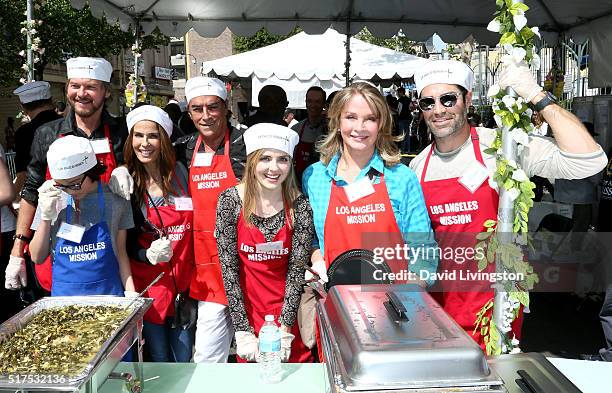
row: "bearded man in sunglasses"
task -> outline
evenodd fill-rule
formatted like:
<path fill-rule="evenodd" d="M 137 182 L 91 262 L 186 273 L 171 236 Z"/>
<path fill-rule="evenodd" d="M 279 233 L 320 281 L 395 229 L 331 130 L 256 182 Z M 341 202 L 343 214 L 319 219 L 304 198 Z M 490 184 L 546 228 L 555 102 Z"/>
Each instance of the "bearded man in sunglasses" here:
<path fill-rule="evenodd" d="M 482 232 L 485 220 L 497 220 L 499 198 L 497 186 L 493 178 L 496 168 L 495 156 L 485 152 L 495 139 L 495 130 L 470 126 L 467 118 L 468 108 L 472 103 L 473 72 L 466 64 L 452 60 L 438 60 L 414 75 L 419 98 L 418 103 L 434 141 L 409 164 L 420 180 L 433 228 L 441 248 L 475 247 L 475 233 Z M 542 91 L 525 64 L 510 64 L 500 76 L 500 89 L 511 88 L 525 101 L 541 113 L 553 132 L 554 139 L 530 135 L 520 163 L 528 178 L 535 175 L 547 178 L 579 179 L 598 173 L 606 164 L 606 155 L 587 131 L 578 118 L 555 103 L 554 97 Z M 489 282 L 457 280 L 438 280 L 438 292 L 433 294 L 447 312 L 484 348 L 483 338 L 478 331 L 472 334 L 477 313 L 494 296 Z M 479 272 L 475 260 L 461 260 L 441 256 L 438 271 L 456 272 L 456 277 L 466 277 L 466 271 Z M 519 334 L 521 317 L 513 327 L 514 333 Z M 495 271 L 495 267 L 490 264 L 487 270 Z"/>

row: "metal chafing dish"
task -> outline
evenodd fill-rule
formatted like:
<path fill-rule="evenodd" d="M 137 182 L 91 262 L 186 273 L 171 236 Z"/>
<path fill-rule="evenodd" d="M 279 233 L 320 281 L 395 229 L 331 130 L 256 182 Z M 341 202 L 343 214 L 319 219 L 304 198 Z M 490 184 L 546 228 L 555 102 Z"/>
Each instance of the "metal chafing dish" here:
<path fill-rule="evenodd" d="M 131 311 L 121 324 L 103 344 L 101 348 L 91 361 L 79 375 L 73 377 L 34 375 L 25 374 L 13 375 L 4 374 L 0 376 L 0 392 L 39 392 L 43 391 L 62 392 L 96 393 L 101 385 L 109 378 L 125 379 L 128 383 L 128 388 L 135 393 L 142 391 L 142 347 L 143 343 L 142 334 L 142 327 L 144 314 L 151 305 L 153 300 L 148 298 L 129 298 L 105 296 L 73 296 L 71 297 L 48 297 L 39 300 L 17 314 L 0 326 L 0 340 L 4 340 L 27 324 L 34 316 L 43 310 L 56 307 L 75 305 L 88 305 L 95 306 L 99 305 L 128 307 Z M 135 368 L 136 380 L 129 374 L 112 373 L 114 369 L 135 342 L 138 342 L 138 364 Z"/>
<path fill-rule="evenodd" d="M 481 348 L 448 316 L 431 296 L 416 285 L 336 285 L 326 294 L 317 288 L 320 295 L 316 305 L 323 349 L 329 381 L 333 392 L 411 392 L 415 393 L 464 392 L 499 393 L 516 391 L 517 383 L 512 379 L 513 388 L 509 389 L 502 378 L 522 378 L 521 374 L 516 375 L 518 360 L 528 363 L 539 363 L 538 367 L 527 367 L 529 372 L 523 372 L 528 379 L 531 372 L 540 382 L 535 385 L 553 387 L 564 386 L 568 389 L 544 390 L 539 392 L 580 392 L 544 358 L 515 358 L 511 356 L 493 359 L 491 368 Z M 548 384 L 541 382 L 547 375 L 564 383 Z"/>

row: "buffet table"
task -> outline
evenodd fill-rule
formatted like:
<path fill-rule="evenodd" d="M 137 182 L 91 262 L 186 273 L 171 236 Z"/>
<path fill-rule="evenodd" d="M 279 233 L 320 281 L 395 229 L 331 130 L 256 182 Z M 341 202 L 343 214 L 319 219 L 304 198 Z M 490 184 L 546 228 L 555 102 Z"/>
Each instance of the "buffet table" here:
<path fill-rule="evenodd" d="M 143 393 L 200 393 L 204 391 L 213 392 L 228 392 L 247 391 L 251 392 L 282 393 L 328 393 L 329 389 L 325 368 L 323 364 L 283 364 L 284 375 L 283 382 L 275 385 L 264 385 L 259 381 L 258 364 L 203 364 L 145 363 L 144 369 L 145 375 L 145 384 Z M 593 362 L 555 358 L 548 359 L 569 378 L 584 393 L 600 393 L 606 390 L 609 385 L 609 376 L 612 372 L 612 363 L 604 362 Z M 99 393 L 114 393 L 121 392 L 123 382 L 116 380 L 109 380 L 100 389 Z M 115 371 L 134 373 L 134 365 L 130 363 L 121 363 Z"/>
<path fill-rule="evenodd" d="M 283 364 L 283 379 L 279 384 L 263 385 L 259 378 L 259 364 L 242 364 L 232 363 L 228 364 L 160 363 L 144 363 L 144 386 L 143 393 L 191 393 L 214 392 L 224 393 L 237 392 L 296 393 L 307 392 L 329 392 L 325 368 L 324 364 Z M 115 393 L 122 392 L 121 388 L 124 382 L 117 380 L 109 380 L 100 388 L 99 393 Z M 114 371 L 134 373 L 134 363 L 120 363 Z"/>

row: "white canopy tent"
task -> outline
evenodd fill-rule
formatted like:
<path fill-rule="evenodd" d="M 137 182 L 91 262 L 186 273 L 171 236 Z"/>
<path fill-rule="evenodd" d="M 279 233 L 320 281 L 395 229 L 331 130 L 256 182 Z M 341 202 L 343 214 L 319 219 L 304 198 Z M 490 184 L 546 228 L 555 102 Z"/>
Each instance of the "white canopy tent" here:
<path fill-rule="evenodd" d="M 147 34 L 156 27 L 169 36 L 181 36 L 192 27 L 204 37 L 218 36 L 227 26 L 236 35 L 252 35 L 263 26 L 274 34 L 286 34 L 298 25 L 309 34 L 319 34 L 332 27 L 343 34 L 354 34 L 366 26 L 375 36 L 392 36 L 401 28 L 409 39 L 424 41 L 434 33 L 438 33 L 445 42 L 459 43 L 472 34 L 479 43 L 495 44 L 500 36 L 485 29 L 495 10 L 495 0 L 377 0 L 321 0 L 299 1 L 275 0 L 96 0 L 71 0 L 73 5 L 80 8 L 88 1 L 95 15 L 104 15 L 111 21 L 119 20 L 123 28 L 138 23 Z M 591 62 L 589 82 L 592 88 L 609 85 L 612 78 L 612 51 L 608 50 L 612 41 L 612 0 L 524 0 L 530 8 L 528 15 L 530 25 L 539 26 L 549 42 L 554 42 L 561 34 L 581 42 L 588 38 L 593 39 L 589 46 Z"/>
<path fill-rule="evenodd" d="M 243 53 L 202 63 L 202 72 L 206 74 L 212 72 L 218 75 L 233 78 L 252 78 L 252 104 L 258 106 L 257 95 L 263 86 L 273 84 L 281 86 L 287 92 L 290 108 L 304 108 L 306 90 L 313 85 L 321 86 L 328 94 L 344 87 L 345 55 L 346 36 L 329 28 L 325 33 L 312 35 L 301 32 L 278 43 Z M 426 64 L 429 60 L 374 45 L 352 38 L 350 44 L 352 65 L 350 71 L 352 79 L 375 80 L 407 79 L 413 76 L 415 70 Z"/>

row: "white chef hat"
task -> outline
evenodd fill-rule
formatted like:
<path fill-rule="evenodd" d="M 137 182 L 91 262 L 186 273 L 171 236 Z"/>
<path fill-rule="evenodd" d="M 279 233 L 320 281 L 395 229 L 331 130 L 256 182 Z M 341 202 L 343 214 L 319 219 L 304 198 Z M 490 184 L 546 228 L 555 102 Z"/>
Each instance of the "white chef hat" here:
<path fill-rule="evenodd" d="M 473 72 L 468 65 L 462 62 L 454 60 L 434 60 L 429 63 L 415 72 L 414 77 L 418 95 L 420 95 L 422 90 L 427 86 L 433 84 L 453 84 L 460 85 L 470 92 L 474 84 L 474 76 Z"/>
<path fill-rule="evenodd" d="M 199 77 L 194 77 L 188 80 L 185 85 L 185 93 L 187 102 L 190 102 L 193 98 L 201 96 L 216 96 L 225 101 L 227 98 L 227 91 L 225 85 L 221 80 L 214 78 L 198 76 Z"/>
<path fill-rule="evenodd" d="M 295 131 L 287 127 L 281 125 L 270 123 L 259 123 L 251 127 L 244 132 L 243 136 L 246 147 L 246 151 L 247 155 L 254 151 L 261 149 L 274 149 L 282 151 L 293 157 L 294 150 L 299 141 L 299 136 Z"/>
<path fill-rule="evenodd" d="M 136 123 L 143 120 L 150 120 L 160 125 L 165 130 L 169 137 L 172 135 L 173 129 L 173 123 L 168 114 L 162 109 L 153 105 L 143 105 L 133 110 L 128 113 L 126 119 L 128 130 L 130 133 Z"/>
<path fill-rule="evenodd" d="M 51 98 L 50 85 L 47 81 L 34 81 L 33 82 L 29 82 L 19 87 L 13 91 L 13 94 L 17 95 L 21 103 L 24 104 L 30 103 L 36 101 L 49 99 Z"/>
<path fill-rule="evenodd" d="M 84 173 L 95 166 L 97 161 L 92 145 L 88 139 L 71 135 L 59 138 L 50 145 L 47 154 L 47 164 L 52 178 L 61 180 L 73 178 Z"/>
<path fill-rule="evenodd" d="M 85 57 L 69 58 L 66 63 L 67 69 L 67 79 L 77 78 L 94 79 L 110 83 L 112 71 L 112 65 L 106 60 L 102 58 Z"/>

